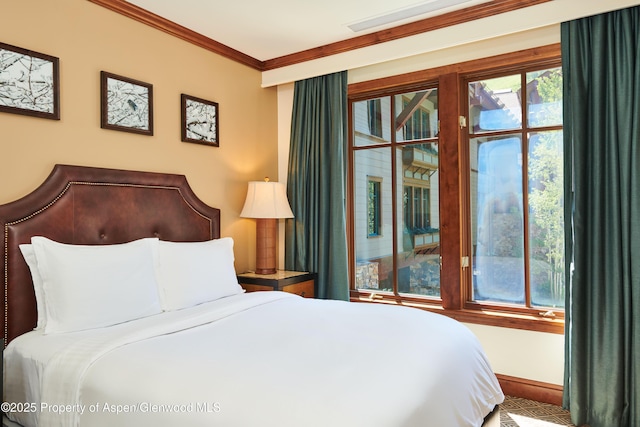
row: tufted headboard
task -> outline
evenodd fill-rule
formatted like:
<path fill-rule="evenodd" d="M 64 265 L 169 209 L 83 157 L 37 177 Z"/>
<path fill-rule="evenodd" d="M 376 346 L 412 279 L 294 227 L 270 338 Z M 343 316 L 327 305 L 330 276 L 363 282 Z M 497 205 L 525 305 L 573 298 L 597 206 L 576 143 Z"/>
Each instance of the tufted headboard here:
<path fill-rule="evenodd" d="M 220 237 L 220 211 L 205 204 L 194 194 L 184 175 L 131 171 L 64 165 L 56 165 L 47 179 L 33 192 L 16 201 L 0 206 L 0 222 L 2 237 L 0 276 L 5 281 L 0 291 L 5 307 L 0 325 L 6 344 L 14 338 L 33 329 L 37 320 L 36 302 L 30 273 L 19 249 L 20 244 L 29 243 L 32 236 L 39 235 L 64 243 L 100 245 L 122 243 L 145 237 L 155 237 L 170 241 L 203 241 Z"/>

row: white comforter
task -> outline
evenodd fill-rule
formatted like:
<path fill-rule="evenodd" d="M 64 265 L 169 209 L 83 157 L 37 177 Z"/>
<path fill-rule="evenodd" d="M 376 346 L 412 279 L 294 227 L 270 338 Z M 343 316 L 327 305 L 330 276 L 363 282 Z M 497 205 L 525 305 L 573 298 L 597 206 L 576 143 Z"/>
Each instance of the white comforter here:
<path fill-rule="evenodd" d="M 33 403 L 36 410 L 10 413 L 10 417 L 25 426 L 70 427 L 126 426 L 325 427 L 481 426 L 483 418 L 504 398 L 479 342 L 467 328 L 450 318 L 410 308 L 306 299 L 280 292 L 258 292 L 229 297 L 185 310 L 170 312 L 111 327 L 85 332 L 44 336 L 34 331 L 14 340 L 5 351 L 5 401 Z"/>

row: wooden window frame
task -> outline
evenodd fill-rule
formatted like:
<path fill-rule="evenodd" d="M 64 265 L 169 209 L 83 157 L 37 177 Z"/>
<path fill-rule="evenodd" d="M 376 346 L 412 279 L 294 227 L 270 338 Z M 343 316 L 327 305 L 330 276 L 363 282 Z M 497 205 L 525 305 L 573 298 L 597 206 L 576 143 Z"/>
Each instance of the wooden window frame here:
<path fill-rule="evenodd" d="M 464 322 L 560 334 L 564 333 L 564 311 L 555 311 L 555 317 L 549 317 L 543 311 L 515 305 L 471 302 L 469 296 L 471 273 L 463 265 L 464 256 L 470 256 L 470 232 L 467 228 L 470 211 L 468 173 L 467 129 L 460 126 L 458 118 L 462 116 L 467 117 L 467 95 L 462 88 L 464 82 L 475 76 L 486 76 L 492 72 L 503 75 L 511 70 L 515 72 L 536 68 L 552 68 L 560 65 L 560 43 L 536 48 L 380 79 L 351 84 L 348 90 L 349 104 L 367 99 L 419 89 L 430 83 L 437 82 L 439 102 L 440 211 L 447 214 L 440 214 L 441 270 L 440 282 L 448 286 L 441 286 L 441 298 L 428 298 L 355 289 L 354 271 L 353 210 L 353 150 L 349 149 L 348 224 L 349 250 L 352 255 L 349 259 L 351 291 L 351 302 L 371 302 L 415 307 L 443 314 Z M 354 137 L 350 110 L 349 139 Z"/>

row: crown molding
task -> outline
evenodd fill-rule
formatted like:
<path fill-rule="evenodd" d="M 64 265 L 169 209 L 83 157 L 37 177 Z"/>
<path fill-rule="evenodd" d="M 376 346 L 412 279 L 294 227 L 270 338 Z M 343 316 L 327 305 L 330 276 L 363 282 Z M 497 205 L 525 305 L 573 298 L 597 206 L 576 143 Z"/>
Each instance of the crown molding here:
<path fill-rule="evenodd" d="M 322 46 L 264 61 L 264 70 L 266 71 L 325 57 L 399 39 L 487 17 L 548 2 L 552 0 L 494 0 L 488 2 L 403 25 Z"/>
<path fill-rule="evenodd" d="M 264 62 L 259 60 L 189 29 L 174 22 L 141 8 L 138 6 L 123 0 L 87 0 L 92 3 L 96 4 L 147 25 L 215 53 L 260 71 L 264 70 Z"/>

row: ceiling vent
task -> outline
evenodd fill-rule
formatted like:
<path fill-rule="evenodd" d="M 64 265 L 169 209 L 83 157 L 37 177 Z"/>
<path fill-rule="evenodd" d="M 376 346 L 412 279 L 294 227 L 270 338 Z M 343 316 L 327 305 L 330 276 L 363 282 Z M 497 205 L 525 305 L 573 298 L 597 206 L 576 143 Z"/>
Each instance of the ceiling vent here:
<path fill-rule="evenodd" d="M 431 0 L 410 7 L 374 17 L 366 19 L 347 25 L 354 32 L 358 32 L 385 25 L 433 12 L 449 7 L 472 1 L 473 0 Z"/>

